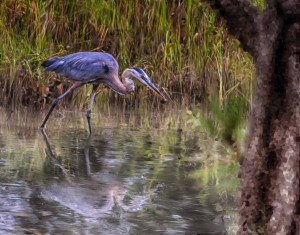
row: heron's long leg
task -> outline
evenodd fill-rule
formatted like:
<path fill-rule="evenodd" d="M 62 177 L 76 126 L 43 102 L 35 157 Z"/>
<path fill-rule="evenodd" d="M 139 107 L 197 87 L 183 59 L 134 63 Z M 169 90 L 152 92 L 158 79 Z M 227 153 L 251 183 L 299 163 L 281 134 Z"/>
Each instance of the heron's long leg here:
<path fill-rule="evenodd" d="M 86 113 L 89 129 L 89 132 L 91 136 L 92 130 L 91 128 L 90 117 L 93 104 L 97 89 L 99 85 L 93 85 L 93 89 L 92 93 L 89 107 L 87 111 L 87 115 Z"/>
<path fill-rule="evenodd" d="M 51 106 L 42 123 L 40 127 L 40 129 L 43 129 L 47 121 L 53 110 L 59 101 L 63 98 L 70 93 L 71 93 L 76 89 L 82 85 L 85 84 L 81 82 L 77 82 L 75 83 L 63 94 L 54 100 L 52 104 L 51 105 Z"/>

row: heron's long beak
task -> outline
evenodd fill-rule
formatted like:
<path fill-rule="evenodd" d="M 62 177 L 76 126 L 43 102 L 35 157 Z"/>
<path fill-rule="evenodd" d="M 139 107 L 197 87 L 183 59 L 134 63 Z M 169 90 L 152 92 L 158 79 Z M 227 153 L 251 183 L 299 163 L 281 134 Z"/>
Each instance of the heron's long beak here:
<path fill-rule="evenodd" d="M 159 90 L 151 81 L 148 77 L 144 76 L 141 77 L 143 83 L 147 85 L 156 95 L 160 97 L 165 101 L 167 101 L 167 100 L 163 94 Z"/>

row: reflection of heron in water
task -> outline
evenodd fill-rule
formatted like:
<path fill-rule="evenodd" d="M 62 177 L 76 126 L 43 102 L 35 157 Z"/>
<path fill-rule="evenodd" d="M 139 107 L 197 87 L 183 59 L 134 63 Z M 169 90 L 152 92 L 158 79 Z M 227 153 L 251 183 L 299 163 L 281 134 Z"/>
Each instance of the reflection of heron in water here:
<path fill-rule="evenodd" d="M 152 83 L 150 79 L 142 69 L 133 67 L 125 69 L 121 77 L 121 81 L 118 76 L 119 68 L 118 63 L 113 56 L 107 53 L 99 52 L 80 52 L 72 54 L 63 57 L 53 57 L 41 64 L 45 68 L 44 71 L 53 71 L 58 74 L 73 82 L 73 85 L 63 94 L 53 101 L 53 102 L 40 127 L 40 129 L 44 129 L 46 123 L 53 110 L 59 101 L 77 88 L 86 84 L 93 84 L 93 89 L 89 107 L 87 113 L 87 118 L 90 135 L 92 131 L 91 129 L 90 118 L 91 111 L 96 92 L 100 84 L 105 84 L 118 94 L 123 95 L 134 91 L 135 87 L 134 83 L 129 77 L 134 77 L 147 86 L 157 95 L 166 101 L 166 99 L 156 86 Z"/>
<path fill-rule="evenodd" d="M 46 130 L 41 130 L 41 133 L 46 144 L 46 154 L 49 158 L 52 164 L 59 169 L 60 169 L 64 177 L 70 182 L 72 182 L 71 178 L 73 177 L 73 174 L 70 173 L 70 170 L 66 169 L 59 161 L 53 152 L 50 144 L 49 139 L 45 131 Z M 84 153 L 85 159 L 84 157 L 85 163 L 85 167 L 86 173 L 88 176 L 92 175 L 91 164 L 90 158 L 89 156 L 91 136 L 90 135 L 86 141 L 86 143 L 84 149 Z"/>
<path fill-rule="evenodd" d="M 63 175 L 66 179 L 67 181 L 71 183 L 72 182 L 71 177 L 70 173 L 69 175 L 69 170 L 66 169 L 59 161 L 55 155 L 52 150 L 49 142 L 48 137 L 44 130 L 41 131 L 44 140 L 46 144 L 46 154 L 47 156 L 50 160 L 52 164 L 56 167 L 60 169 Z"/>
<path fill-rule="evenodd" d="M 41 191 L 42 196 L 47 200 L 51 201 L 55 201 L 68 208 L 86 217 L 99 217 L 103 216 L 112 210 L 117 205 L 122 204 L 122 201 L 125 195 L 125 189 L 116 186 L 100 187 L 98 191 L 99 184 L 96 188 L 95 185 L 100 183 L 97 182 L 90 177 L 82 183 L 82 179 L 75 179 L 74 175 L 69 172 L 59 161 L 53 152 L 46 133 L 42 129 L 41 133 L 46 144 L 46 153 L 53 165 L 61 170 L 62 174 L 66 179 L 66 181 L 61 180 L 60 182 L 51 184 Z M 90 138 L 88 138 L 84 151 L 87 174 L 90 176 L 91 174 L 89 152 L 89 146 Z"/>
<path fill-rule="evenodd" d="M 84 216 L 96 218 L 104 216 L 112 212 L 115 207 L 120 208 L 125 211 L 135 211 L 141 209 L 148 199 L 149 194 L 141 195 L 137 195 L 133 197 L 130 205 L 124 204 L 124 199 L 128 192 L 124 186 L 119 182 L 115 180 L 108 174 L 97 174 L 97 172 L 93 173 L 90 166 L 90 158 L 89 154 L 90 146 L 90 137 L 87 141 L 84 150 L 85 161 L 88 178 L 75 178 L 75 174 L 71 174 L 60 162 L 53 152 L 46 133 L 42 130 L 41 132 L 46 145 L 46 154 L 54 166 L 60 169 L 63 175 L 66 179 L 66 181 L 61 180 L 58 182 L 53 183 L 41 190 L 42 197 L 47 200 L 51 201 L 55 201 L 68 208 Z"/>

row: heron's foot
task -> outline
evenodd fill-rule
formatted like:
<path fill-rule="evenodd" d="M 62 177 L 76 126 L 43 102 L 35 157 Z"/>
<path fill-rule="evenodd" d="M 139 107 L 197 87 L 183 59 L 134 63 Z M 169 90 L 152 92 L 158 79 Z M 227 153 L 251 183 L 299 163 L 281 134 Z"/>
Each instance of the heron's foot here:
<path fill-rule="evenodd" d="M 92 133 L 93 132 L 89 131 L 88 140 L 91 139 Z"/>
<path fill-rule="evenodd" d="M 45 127 L 46 126 L 42 125 L 39 127 L 39 131 L 42 133 L 46 132 L 45 131 Z"/>

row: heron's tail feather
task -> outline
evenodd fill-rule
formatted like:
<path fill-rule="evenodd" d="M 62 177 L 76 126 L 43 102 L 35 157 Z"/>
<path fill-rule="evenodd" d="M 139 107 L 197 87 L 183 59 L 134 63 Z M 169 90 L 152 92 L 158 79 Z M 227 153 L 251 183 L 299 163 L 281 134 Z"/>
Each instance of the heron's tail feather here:
<path fill-rule="evenodd" d="M 55 57 L 51 58 L 43 62 L 42 63 L 41 65 L 45 68 L 44 71 L 49 71 L 53 70 L 52 65 L 60 59 L 60 57 Z"/>

